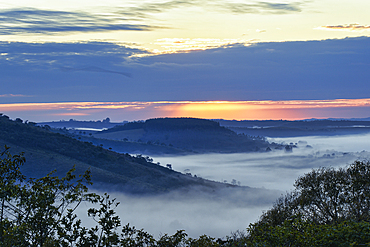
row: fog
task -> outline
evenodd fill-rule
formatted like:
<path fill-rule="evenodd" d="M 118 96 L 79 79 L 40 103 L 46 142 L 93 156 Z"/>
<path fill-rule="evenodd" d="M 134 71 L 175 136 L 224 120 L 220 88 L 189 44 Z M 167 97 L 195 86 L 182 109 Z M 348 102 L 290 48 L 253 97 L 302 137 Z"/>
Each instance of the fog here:
<path fill-rule="evenodd" d="M 333 149 L 337 151 L 348 152 L 357 152 L 365 150 L 366 151 L 370 151 L 370 133 L 365 134 L 349 135 L 327 136 L 310 136 L 302 137 L 280 138 L 268 138 L 268 141 L 281 143 L 282 142 L 289 143 L 291 142 L 296 143 L 301 140 L 305 141 L 316 149 L 321 150 Z"/>
<path fill-rule="evenodd" d="M 163 157 L 154 157 L 154 161 L 163 164 L 172 164 L 173 169 L 182 172 L 189 172 L 198 176 L 208 179 L 221 182 L 225 180 L 230 183 L 234 179 L 244 186 L 261 187 L 268 189 L 276 189 L 285 191 L 293 189 L 293 184 L 297 177 L 312 170 L 311 169 L 325 166 L 342 167 L 351 163 L 355 160 L 359 160 L 368 159 L 370 147 L 370 134 L 361 135 L 327 136 L 291 137 L 293 138 L 267 138 L 271 142 L 290 144 L 290 143 L 297 144 L 297 148 L 293 148 L 293 152 L 286 152 L 283 150 L 274 150 L 271 152 L 227 154 L 208 154 L 181 156 Z"/>
<path fill-rule="evenodd" d="M 196 190 L 186 193 L 172 193 L 160 196 L 147 196 L 139 197 L 123 195 L 118 193 L 109 193 L 121 203 L 116 210 L 121 218 L 123 224 L 129 223 L 137 228 L 142 228 L 157 238 L 163 233 L 174 234 L 176 230 L 183 229 L 193 238 L 205 234 L 218 238 L 228 236 L 232 231 L 245 230 L 248 225 L 256 221 L 263 211 L 270 208 L 277 197 L 292 189 L 296 178 L 313 169 L 324 166 L 343 167 L 350 164 L 354 161 L 368 159 L 370 154 L 366 151 L 370 150 L 369 138 L 370 134 L 358 136 L 320 137 L 276 138 L 269 141 L 295 143 L 299 146 L 289 153 L 282 150 L 276 150 L 266 153 L 211 154 L 179 156 L 163 156 L 153 157 L 155 162 L 159 162 L 163 165 L 171 164 L 174 170 L 199 176 L 211 180 L 231 183 L 233 179 L 242 185 L 258 188 L 264 188 L 268 190 L 246 190 L 224 191 L 224 196 L 210 196 Z"/>
<path fill-rule="evenodd" d="M 244 231 L 250 222 L 254 222 L 261 213 L 261 209 L 268 209 L 267 205 L 263 206 L 259 205 L 244 207 L 228 201 L 220 200 L 218 201 L 209 199 L 193 198 L 186 199 L 175 196 L 175 198 L 170 198 L 167 196 L 138 197 L 128 196 L 116 193 L 109 193 L 122 203 L 115 209 L 120 218 L 123 225 L 128 223 L 133 226 L 139 229 L 143 229 L 157 238 L 166 233 L 172 235 L 178 230 L 184 229 L 189 236 L 194 238 L 204 234 L 221 238 L 239 229 Z M 92 223 L 91 219 L 87 219 L 86 214 L 87 204 L 79 209 L 79 215 L 85 215 L 84 219 Z"/>

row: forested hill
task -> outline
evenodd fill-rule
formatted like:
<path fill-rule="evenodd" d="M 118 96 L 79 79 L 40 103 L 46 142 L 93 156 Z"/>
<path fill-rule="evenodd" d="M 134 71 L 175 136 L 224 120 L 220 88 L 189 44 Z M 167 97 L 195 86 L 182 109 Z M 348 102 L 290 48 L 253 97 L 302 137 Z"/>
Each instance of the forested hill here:
<path fill-rule="evenodd" d="M 88 142 L 82 142 L 68 136 L 52 132 L 49 127 L 36 127 L 34 123 L 24 123 L 19 119 L 14 121 L 3 115 L 0 115 L 0 150 L 3 150 L 4 145 L 10 146 L 13 153 L 25 152 L 26 162 L 24 169 L 25 174 L 29 176 L 43 176 L 52 170 L 57 169 L 58 173 L 64 173 L 70 169 L 75 163 L 78 173 L 83 173 L 86 169 L 90 169 L 92 173 L 93 182 L 98 183 L 108 183 L 112 186 L 115 185 L 117 189 L 133 192 L 146 192 L 150 193 L 167 191 L 188 186 L 198 185 L 213 186 L 219 186 L 218 184 L 189 176 L 176 172 L 164 167 L 148 162 L 147 158 L 140 156 L 134 157 L 128 154 L 120 154 L 95 146 Z"/>
<path fill-rule="evenodd" d="M 132 122 L 103 131 L 94 135 L 97 138 L 117 140 L 128 140 L 134 142 L 140 142 L 148 144 L 152 144 L 172 147 L 197 153 L 218 152 L 228 152 L 226 153 L 239 152 L 264 151 L 271 145 L 262 138 L 259 138 L 236 134 L 234 131 L 221 126 L 217 122 L 209 120 L 193 118 L 158 118 L 137 122 Z"/>

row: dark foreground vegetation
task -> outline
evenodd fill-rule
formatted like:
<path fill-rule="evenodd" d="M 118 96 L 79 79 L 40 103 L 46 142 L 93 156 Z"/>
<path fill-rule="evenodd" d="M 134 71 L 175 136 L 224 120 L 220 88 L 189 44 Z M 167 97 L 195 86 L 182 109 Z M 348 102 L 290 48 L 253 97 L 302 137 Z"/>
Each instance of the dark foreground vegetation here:
<path fill-rule="evenodd" d="M 8 146 L 1 152 L 0 189 L 0 246 L 144 246 L 258 246 L 370 246 L 370 163 L 357 161 L 344 169 L 322 168 L 311 172 L 297 179 L 294 191 L 280 198 L 271 209 L 263 214 L 258 222 L 249 226 L 246 232 L 238 232 L 222 239 L 217 239 L 204 235 L 195 239 L 189 238 L 185 232 L 180 230 L 173 235 L 163 235 L 156 239 L 149 233 L 121 223 L 119 216 L 115 214 L 115 209 L 119 204 L 107 194 L 101 195 L 88 192 L 88 186 L 92 184 L 89 170 L 79 176 L 74 176 L 74 169 L 70 170 L 62 179 L 52 173 L 37 179 L 25 177 L 21 172 L 21 167 L 25 164 L 25 159 L 22 154 L 16 155 L 10 153 Z M 82 202 L 89 202 L 93 206 L 85 213 L 97 223 L 93 226 L 86 226 L 76 214 L 76 210 Z"/>

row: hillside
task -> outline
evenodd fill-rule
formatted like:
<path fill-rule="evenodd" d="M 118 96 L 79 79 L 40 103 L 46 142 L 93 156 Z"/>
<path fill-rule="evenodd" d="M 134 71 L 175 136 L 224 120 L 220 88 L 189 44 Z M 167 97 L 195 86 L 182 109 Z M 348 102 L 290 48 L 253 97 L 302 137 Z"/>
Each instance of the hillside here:
<path fill-rule="evenodd" d="M 124 125 L 117 126 L 94 134 L 95 142 L 99 139 L 107 145 L 111 145 L 115 149 L 119 148 L 119 142 L 125 142 L 124 146 L 129 150 L 131 145 L 136 145 L 136 149 L 143 151 L 146 149 L 155 153 L 150 147 L 157 146 L 161 146 L 163 152 L 183 153 L 187 152 L 194 153 L 230 153 L 260 151 L 265 151 L 267 147 L 275 148 L 262 138 L 253 137 L 244 135 L 238 135 L 233 131 L 222 126 L 218 123 L 210 120 L 191 118 L 159 118 L 157 119 L 150 119 L 143 122 L 131 122 Z M 106 140 L 113 140 L 117 142 L 110 143 Z M 138 142 L 142 145 L 141 149 L 137 146 Z"/>
<path fill-rule="evenodd" d="M 297 121 L 277 120 L 259 120 L 251 121 L 245 120 L 243 121 L 217 120 L 219 124 L 240 134 L 273 137 L 284 137 L 307 136 L 329 136 L 340 135 L 361 134 L 370 133 L 370 122 L 368 119 L 358 120 L 350 120 L 352 119 L 344 120 L 327 119 L 321 120 L 314 119 L 312 120 L 301 120 Z"/>
<path fill-rule="evenodd" d="M 13 153 L 25 152 L 26 164 L 23 168 L 26 175 L 36 177 L 43 176 L 52 170 L 57 169 L 57 174 L 63 174 L 75 165 L 78 173 L 82 173 L 87 169 L 91 169 L 93 181 L 96 185 L 107 184 L 112 188 L 122 191 L 137 193 L 159 193 L 192 186 L 201 186 L 206 189 L 213 189 L 219 187 L 225 187 L 229 186 L 182 174 L 150 162 L 147 158 L 140 156 L 134 157 L 128 154 L 119 154 L 94 145 L 88 142 L 83 142 L 61 134 L 52 132 L 50 128 L 46 127 L 37 127 L 32 123 L 24 123 L 19 119 L 13 121 L 6 116 L 0 115 L 0 144 L 3 148 L 4 145 L 10 146 Z"/>

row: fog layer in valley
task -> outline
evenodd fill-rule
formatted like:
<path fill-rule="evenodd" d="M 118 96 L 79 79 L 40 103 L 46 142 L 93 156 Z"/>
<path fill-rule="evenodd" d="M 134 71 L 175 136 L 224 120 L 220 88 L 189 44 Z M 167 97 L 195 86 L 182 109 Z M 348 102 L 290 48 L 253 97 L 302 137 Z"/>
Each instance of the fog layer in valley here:
<path fill-rule="evenodd" d="M 265 190 L 252 190 L 248 194 L 237 190 L 233 193 L 227 191 L 224 196 L 207 195 L 199 191 L 173 193 L 161 196 L 139 197 L 126 196 L 118 193 L 111 194 L 121 203 L 117 209 L 123 224 L 130 223 L 138 228 L 142 228 L 157 237 L 162 233 L 174 234 L 178 229 L 184 229 L 192 238 L 204 234 L 216 237 L 223 237 L 237 230 L 244 230 L 251 223 L 257 220 L 263 210 L 269 209 L 278 196 L 294 188 L 293 184 L 296 179 L 315 168 L 326 166 L 343 167 L 357 160 L 369 159 L 370 154 L 366 150 L 370 150 L 370 134 L 351 136 L 282 138 L 270 139 L 275 142 L 298 143 L 291 153 L 283 150 L 275 150 L 265 153 L 214 154 L 162 157 L 154 157 L 155 162 L 159 162 L 163 165 L 171 164 L 174 170 L 199 176 L 211 180 L 232 182 L 246 186 L 269 189 Z"/>
<path fill-rule="evenodd" d="M 286 152 L 283 150 L 274 150 L 270 152 L 256 153 L 220 154 L 208 154 L 171 157 L 155 157 L 154 160 L 163 164 L 172 164 L 173 169 L 182 172 L 188 172 L 207 179 L 218 181 L 227 181 L 229 184 L 234 179 L 243 186 L 260 187 L 285 191 L 293 189 L 293 184 L 297 177 L 312 170 L 311 169 L 325 166 L 342 167 L 351 163 L 355 160 L 361 160 L 369 158 L 369 153 L 363 151 L 370 151 L 370 134 L 354 135 L 326 137 L 328 136 L 306 137 L 280 138 L 269 138 L 269 141 L 274 142 L 290 144 L 290 143 L 297 144 L 297 148 L 293 148 L 293 152 Z"/>
<path fill-rule="evenodd" d="M 234 203 L 228 200 L 219 200 L 207 198 L 202 198 L 194 194 L 193 196 L 183 196 L 171 194 L 164 196 L 140 197 L 128 196 L 117 193 L 108 193 L 122 203 L 115 210 L 120 217 L 123 225 L 128 223 L 133 226 L 139 229 L 143 229 L 157 238 L 166 233 L 173 235 L 177 230 L 184 229 L 189 236 L 194 238 L 204 234 L 218 238 L 224 237 L 234 231 L 241 230 L 245 230 L 249 223 L 255 221 L 261 213 L 261 210 L 270 208 L 267 203 L 261 204 L 252 205 L 244 206 L 239 203 Z M 93 224 L 94 222 L 87 218 L 86 213 L 87 205 L 83 205 L 79 209 L 80 216 Z M 252 195 L 250 200 L 254 201 Z"/>

